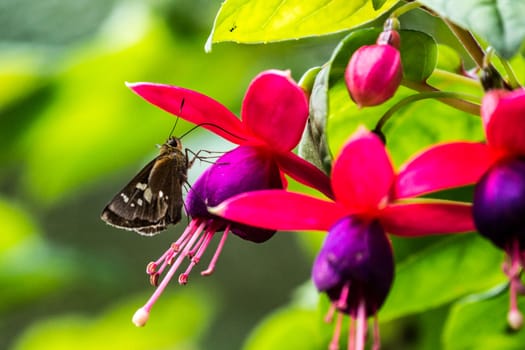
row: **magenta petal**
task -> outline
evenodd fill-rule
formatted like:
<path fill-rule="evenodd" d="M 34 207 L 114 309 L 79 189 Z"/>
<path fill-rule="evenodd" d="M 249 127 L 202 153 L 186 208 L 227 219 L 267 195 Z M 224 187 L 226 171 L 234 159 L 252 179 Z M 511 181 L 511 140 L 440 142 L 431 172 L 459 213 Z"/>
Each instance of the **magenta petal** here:
<path fill-rule="evenodd" d="M 404 198 L 449 188 L 463 186 L 475 183 L 489 167 L 491 163 L 490 149 L 485 144 L 464 142 L 458 142 L 439 145 L 432 147 L 418 155 L 402 167 L 397 178 L 396 185 L 396 198 Z"/>
<path fill-rule="evenodd" d="M 276 154 L 275 157 L 280 169 L 294 179 L 299 182 L 313 188 L 318 190 L 329 198 L 334 198 L 331 186 L 330 178 L 317 168 L 310 163 L 299 157 L 293 153 L 289 152 L 281 154 Z"/>
<path fill-rule="evenodd" d="M 472 206 L 468 203 L 439 201 L 435 202 L 403 203 L 390 205 L 381 211 L 381 222 L 386 231 L 392 234 L 403 236 L 418 236 L 476 231 L 472 216 Z"/>
<path fill-rule="evenodd" d="M 340 218 L 346 214 L 345 209 L 335 203 L 296 193 L 279 190 L 264 190 L 245 193 L 231 198 L 216 207 L 207 209 L 212 213 L 230 220 L 253 226 L 278 230 L 327 230 Z"/>
<path fill-rule="evenodd" d="M 298 144 L 307 121 L 308 113 L 308 102 L 304 92 L 291 78 L 287 72 L 271 70 L 262 73 L 255 78 L 250 85 L 244 98 L 241 115 L 246 127 L 270 148 L 281 151 L 288 151 L 292 149 Z"/>
<path fill-rule="evenodd" d="M 351 138 L 343 148 L 340 154 L 334 163 L 332 171 L 332 186 L 337 201 L 340 202 L 353 212 L 371 212 L 375 211 L 381 202 L 386 200 L 394 179 L 394 171 L 389 157 L 381 140 L 374 134 L 361 127 Z"/>
<path fill-rule="evenodd" d="M 499 150 L 503 150 L 507 153 L 524 156 L 525 154 L 525 89 L 520 89 L 510 92 L 504 92 L 500 90 L 494 90 L 487 93 L 483 98 L 481 112 L 485 127 L 487 140 L 490 146 Z"/>
<path fill-rule="evenodd" d="M 223 105 L 209 97 L 194 91 L 179 87 L 167 85 L 151 83 L 128 83 L 127 86 L 138 95 L 150 103 L 189 122 L 199 125 L 236 144 L 241 144 L 247 141 L 247 132 L 239 119 Z"/>

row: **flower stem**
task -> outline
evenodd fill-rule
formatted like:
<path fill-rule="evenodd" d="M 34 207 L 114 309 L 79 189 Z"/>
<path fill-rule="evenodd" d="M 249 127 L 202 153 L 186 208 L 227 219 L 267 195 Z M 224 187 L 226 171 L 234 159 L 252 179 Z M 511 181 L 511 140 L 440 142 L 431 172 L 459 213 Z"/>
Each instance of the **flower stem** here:
<path fill-rule="evenodd" d="M 462 99 L 452 98 L 454 99 L 447 98 L 443 98 L 445 99 L 440 99 L 440 101 L 452 107 L 462 111 L 468 113 L 475 115 L 479 115 L 479 111 L 480 107 L 478 103 L 473 103 Z M 411 89 L 422 93 L 433 92 L 440 92 L 442 91 L 424 82 L 416 82 L 405 80 L 401 82 L 405 86 Z M 462 79 L 462 81 L 468 81 L 471 79 L 465 78 L 461 78 L 457 75 L 454 75 L 456 79 Z M 479 101 L 479 99 L 471 95 L 468 95 L 470 100 Z M 467 83 L 472 84 L 471 81 Z"/>
<path fill-rule="evenodd" d="M 474 61 L 479 67 L 483 67 L 483 61 L 485 54 L 483 50 L 477 41 L 472 34 L 468 31 L 458 26 L 454 23 L 444 18 L 444 21 L 464 47 Z"/>
<path fill-rule="evenodd" d="M 520 87 L 520 84 L 516 75 L 512 67 L 507 60 L 503 59 L 500 60 L 507 74 L 507 77 L 509 85 L 514 89 Z"/>
<path fill-rule="evenodd" d="M 390 16 L 391 18 L 398 17 L 399 17 L 407 12 L 408 12 L 416 8 L 418 8 L 422 6 L 419 2 L 415 1 L 413 1 L 408 3 L 407 3 L 399 7 L 392 12 Z"/>
<path fill-rule="evenodd" d="M 431 91 L 427 92 L 424 92 L 406 97 L 398 102 L 385 112 L 376 125 L 374 132 L 380 132 L 386 122 L 399 110 L 403 107 L 409 104 L 420 100 L 427 99 L 445 99 L 443 98 L 452 99 L 472 99 L 476 100 L 478 98 L 476 96 L 454 92 L 436 91 Z M 479 109 L 478 112 L 479 115 Z"/>

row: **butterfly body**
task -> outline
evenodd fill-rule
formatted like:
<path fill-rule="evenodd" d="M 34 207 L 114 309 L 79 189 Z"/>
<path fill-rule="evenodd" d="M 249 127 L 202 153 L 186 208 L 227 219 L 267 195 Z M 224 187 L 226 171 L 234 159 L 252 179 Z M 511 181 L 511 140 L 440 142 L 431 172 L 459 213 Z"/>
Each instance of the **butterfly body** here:
<path fill-rule="evenodd" d="M 165 229 L 170 224 L 175 224 L 180 221 L 183 203 L 182 192 L 182 186 L 187 180 L 187 172 L 189 165 L 188 158 L 179 139 L 171 136 L 160 148 L 159 155 L 142 169 L 109 203 L 104 209 L 101 215 L 101 219 L 110 225 L 128 230 L 132 230 L 144 235 L 153 235 Z"/>

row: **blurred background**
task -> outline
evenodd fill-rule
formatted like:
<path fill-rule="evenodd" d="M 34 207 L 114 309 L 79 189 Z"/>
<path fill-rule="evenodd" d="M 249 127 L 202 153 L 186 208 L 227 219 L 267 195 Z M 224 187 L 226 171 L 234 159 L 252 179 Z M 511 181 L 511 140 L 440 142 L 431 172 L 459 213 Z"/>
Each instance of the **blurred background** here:
<path fill-rule="evenodd" d="M 209 54 L 204 53 L 204 45 L 221 2 L 198 0 L 74 0 L 0 0 L 0 349 L 140 349 L 238 349 L 259 320 L 279 306 L 287 303 L 298 286 L 308 281 L 312 257 L 297 240 L 298 234 L 281 233 L 265 244 L 255 245 L 232 236 L 227 243 L 213 276 L 203 279 L 196 270 L 185 287 L 172 283 L 153 311 L 147 327 L 138 330 L 131 322 L 131 317 L 153 291 L 145 272 L 146 263 L 159 257 L 186 225 L 187 219 L 158 236 L 149 238 L 107 226 L 99 218 L 102 208 L 158 151 L 155 145 L 165 141 L 174 123 L 173 117 L 144 102 L 125 87 L 124 82 L 149 81 L 179 85 L 202 92 L 221 102 L 237 114 L 247 85 L 256 74 L 267 68 L 290 69 L 296 81 L 307 68 L 325 63 L 339 37 L 255 46 L 243 46 L 230 43 L 215 45 Z M 232 148 L 206 131 L 199 130 L 184 139 L 185 146 L 195 151 L 202 149 L 224 151 Z M 197 164 L 190 173 L 191 182 L 207 164 Z M 180 135 L 191 126 L 180 121 L 174 135 Z M 204 269 L 213 252 L 210 248 L 200 266 Z"/>

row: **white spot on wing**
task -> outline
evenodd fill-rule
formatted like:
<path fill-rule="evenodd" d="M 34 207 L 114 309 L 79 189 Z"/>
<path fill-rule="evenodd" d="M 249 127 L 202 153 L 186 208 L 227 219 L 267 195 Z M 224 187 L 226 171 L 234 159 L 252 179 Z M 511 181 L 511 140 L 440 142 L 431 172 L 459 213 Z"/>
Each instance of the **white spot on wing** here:
<path fill-rule="evenodd" d="M 159 198 L 163 198 L 164 194 L 163 191 L 159 191 L 159 195 L 158 193 L 159 197 Z"/>
<path fill-rule="evenodd" d="M 146 190 L 147 186 L 147 184 L 142 183 L 138 182 L 135 187 L 138 189 L 143 191 Z"/>
<path fill-rule="evenodd" d="M 144 205 L 143 204 L 143 200 L 139 198 L 137 200 L 137 204 L 140 206 Z"/>
<path fill-rule="evenodd" d="M 123 193 L 120 194 L 120 195 L 125 203 L 128 203 L 129 199 L 129 197 Z"/>
<path fill-rule="evenodd" d="M 146 190 L 144 192 L 143 196 L 145 200 L 149 203 L 151 203 L 152 199 L 152 193 L 150 188 L 146 188 Z"/>

